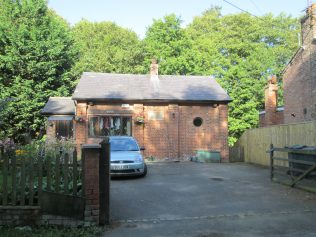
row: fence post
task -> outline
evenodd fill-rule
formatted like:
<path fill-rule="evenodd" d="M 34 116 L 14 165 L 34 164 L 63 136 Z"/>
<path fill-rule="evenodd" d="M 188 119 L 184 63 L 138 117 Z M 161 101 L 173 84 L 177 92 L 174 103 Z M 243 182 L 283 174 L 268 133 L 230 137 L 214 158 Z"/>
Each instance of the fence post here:
<path fill-rule="evenodd" d="M 8 199 L 8 163 L 9 163 L 7 154 L 3 147 L 1 147 L 1 155 L 3 159 L 2 161 L 3 163 L 3 168 L 2 175 L 3 180 L 2 189 L 2 205 L 7 205 Z"/>
<path fill-rule="evenodd" d="M 274 148 L 273 144 L 270 144 L 270 178 L 272 182 L 274 175 L 274 162 L 273 158 L 274 152 L 273 148 Z"/>
<path fill-rule="evenodd" d="M 105 139 L 100 143 L 101 147 L 101 151 L 99 167 L 99 183 L 100 203 L 100 216 L 99 221 L 100 225 L 110 224 L 110 144 L 108 136 L 106 139 Z"/>
<path fill-rule="evenodd" d="M 88 222 L 93 222 L 99 224 L 100 199 L 99 188 L 99 169 L 100 151 L 101 146 L 98 144 L 86 144 L 82 146 L 82 152 L 84 163 L 84 171 L 83 169 L 84 177 L 83 183 L 84 189 L 85 207 L 84 216 L 84 220 Z"/>
<path fill-rule="evenodd" d="M 38 155 L 38 204 L 40 207 L 42 197 L 43 185 L 43 162 L 45 158 L 45 147 L 43 143 L 41 143 L 40 147 L 40 151 Z"/>
<path fill-rule="evenodd" d="M 73 153 L 73 195 L 76 196 L 77 196 L 77 192 L 78 184 L 77 186 L 78 178 L 78 173 L 77 156 L 77 147 L 75 147 Z"/>

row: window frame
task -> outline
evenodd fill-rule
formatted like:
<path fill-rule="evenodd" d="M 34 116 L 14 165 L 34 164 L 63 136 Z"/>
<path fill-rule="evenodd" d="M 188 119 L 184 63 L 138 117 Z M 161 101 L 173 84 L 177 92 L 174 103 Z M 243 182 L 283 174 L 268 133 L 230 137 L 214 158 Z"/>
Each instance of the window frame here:
<path fill-rule="evenodd" d="M 90 124 L 91 118 L 93 118 L 97 117 L 99 122 L 101 117 L 106 117 L 111 118 L 116 117 L 120 117 L 120 125 L 121 123 L 120 130 L 120 135 L 115 135 L 111 134 L 111 130 L 109 136 L 132 136 L 132 116 L 128 115 L 120 115 L 116 114 L 106 115 L 94 114 L 90 114 L 92 115 L 88 115 L 87 130 L 87 134 L 88 138 L 103 138 L 108 136 L 91 135 L 90 132 Z M 123 125 L 122 127 L 123 122 L 123 118 L 129 118 L 130 124 L 130 135 L 124 134 L 126 135 L 121 134 L 123 133 Z M 100 134 L 100 131 L 99 132 Z"/>
<path fill-rule="evenodd" d="M 198 116 L 196 118 L 195 116 L 192 122 L 194 126 L 194 127 L 198 128 L 202 126 L 204 121 L 202 120 L 204 119 Z M 200 124 L 198 125 L 196 124 L 197 120 Z"/>
<path fill-rule="evenodd" d="M 55 130 L 55 137 L 58 139 L 63 139 L 61 138 L 70 139 L 74 137 L 74 124 L 73 120 L 54 120 Z M 63 128 L 64 130 L 63 135 L 60 135 L 59 131 L 62 126 L 65 126 Z M 66 134 L 68 136 L 62 136 Z M 60 124 L 62 123 L 63 125 L 61 126 Z"/>

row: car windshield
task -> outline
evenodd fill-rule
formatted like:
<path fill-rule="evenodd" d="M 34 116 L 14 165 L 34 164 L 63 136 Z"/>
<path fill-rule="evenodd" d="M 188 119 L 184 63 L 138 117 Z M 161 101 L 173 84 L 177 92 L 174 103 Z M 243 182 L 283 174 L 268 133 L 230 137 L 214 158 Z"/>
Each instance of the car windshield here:
<path fill-rule="evenodd" d="M 111 140 L 111 151 L 139 151 L 138 145 L 137 144 L 134 140 L 130 139 L 115 139 Z"/>

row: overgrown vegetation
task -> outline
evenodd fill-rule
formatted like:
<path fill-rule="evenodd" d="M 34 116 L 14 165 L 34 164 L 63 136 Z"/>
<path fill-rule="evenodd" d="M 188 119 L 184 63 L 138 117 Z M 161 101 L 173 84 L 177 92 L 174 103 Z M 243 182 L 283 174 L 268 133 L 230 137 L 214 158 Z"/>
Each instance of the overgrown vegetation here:
<path fill-rule="evenodd" d="M 145 38 L 141 41 L 133 31 L 125 29 L 111 22 L 94 23 L 83 20 L 71 28 L 58 16 L 47 8 L 46 0 L 0 0 L 0 99 L 13 98 L 17 100 L 7 104 L 4 110 L 0 111 L 0 130 L 3 136 L 13 137 L 22 142 L 24 133 L 30 133 L 34 138 L 44 123 L 40 111 L 49 96 L 68 96 L 72 91 L 76 80 L 83 71 L 126 73 L 148 73 L 151 58 L 157 58 L 160 65 L 159 70 L 161 74 L 202 75 L 213 75 L 234 100 L 229 107 L 229 125 L 230 145 L 247 129 L 258 125 L 258 110 L 263 108 L 263 91 L 268 75 L 275 74 L 280 79 L 282 70 L 297 48 L 298 19 L 284 14 L 276 16 L 269 14 L 259 17 L 254 17 L 245 13 L 222 15 L 220 8 L 216 7 L 207 10 L 197 17 L 185 28 L 181 27 L 181 19 L 173 14 L 155 20 L 148 28 Z M 279 100 L 282 104 L 282 89 Z"/>
<path fill-rule="evenodd" d="M 44 120 L 40 113 L 41 110 L 50 96 L 67 96 L 72 92 L 74 79 L 71 74 L 71 70 L 77 58 L 77 54 L 75 45 L 70 28 L 64 20 L 48 8 L 46 0 L 22 0 L 18 1 L 8 0 L 0 0 L 0 99 L 12 98 L 16 101 L 7 104 L 0 114 L 1 118 L 0 131 L 4 131 L 4 136 L 11 137 L 19 141 L 23 141 L 26 133 L 34 137 L 39 130 L 44 126 Z"/>
<path fill-rule="evenodd" d="M 8 140 L 5 142 L 0 142 L 0 183 L 1 191 L 5 186 L 5 192 L 0 192 L 0 205 L 3 205 L 4 196 L 6 196 L 6 203 L 16 205 L 23 203 L 27 205 L 31 202 L 37 204 L 39 199 L 39 187 L 46 191 L 52 191 L 65 193 L 70 193 L 78 196 L 82 196 L 82 169 L 81 162 L 74 152 L 76 148 L 73 140 L 57 140 L 44 143 L 40 141 L 33 141 L 29 144 L 19 146 Z M 22 191 L 25 194 L 22 199 Z M 13 185 L 13 179 L 15 184 Z"/>
<path fill-rule="evenodd" d="M 43 226 L 41 227 L 16 227 L 18 228 L 10 227 L 0 227 L 1 235 L 3 237 L 90 237 L 99 236 L 104 230 L 104 228 L 98 227 L 85 227 L 77 228 L 55 227 Z"/>

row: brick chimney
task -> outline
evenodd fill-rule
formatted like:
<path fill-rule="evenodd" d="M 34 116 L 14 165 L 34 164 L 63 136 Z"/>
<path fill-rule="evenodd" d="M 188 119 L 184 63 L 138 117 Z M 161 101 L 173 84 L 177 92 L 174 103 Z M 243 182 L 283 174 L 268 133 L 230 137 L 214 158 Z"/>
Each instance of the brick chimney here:
<path fill-rule="evenodd" d="M 160 88 L 160 84 L 158 76 L 158 70 L 159 66 L 156 59 L 152 59 L 150 69 L 150 79 L 151 85 L 153 89 L 154 94 L 158 97 L 159 95 Z"/>
<path fill-rule="evenodd" d="M 277 101 L 278 95 L 277 97 L 278 90 L 277 79 L 275 75 L 273 75 L 268 79 L 268 83 L 266 87 L 265 88 L 265 121 L 266 125 L 272 125 L 277 123 L 276 118 L 277 105 Z"/>
<path fill-rule="evenodd" d="M 150 69 L 150 73 L 151 77 L 158 77 L 158 70 L 159 66 L 156 59 L 152 59 Z"/>
<path fill-rule="evenodd" d="M 306 14 L 301 20 L 301 31 L 302 45 L 304 46 L 309 44 L 312 42 L 316 42 L 316 3 L 312 3 L 306 10 Z"/>

